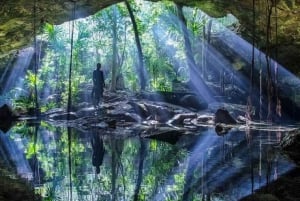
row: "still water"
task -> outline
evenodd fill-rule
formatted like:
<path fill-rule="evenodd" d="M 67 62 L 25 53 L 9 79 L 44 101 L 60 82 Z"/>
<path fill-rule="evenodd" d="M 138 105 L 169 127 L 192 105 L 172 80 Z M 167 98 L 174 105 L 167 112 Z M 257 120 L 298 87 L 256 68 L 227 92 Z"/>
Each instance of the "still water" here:
<path fill-rule="evenodd" d="M 165 139 L 155 139 L 140 137 L 139 133 L 122 137 L 122 132 L 127 132 L 125 128 L 118 130 L 119 134 L 115 135 L 107 129 L 86 131 L 81 131 L 61 126 L 54 126 L 45 122 L 30 125 L 21 122 L 6 133 L 0 133 L 1 159 L 7 167 L 15 168 L 18 174 L 27 180 L 34 188 L 37 195 L 41 195 L 44 200 L 68 200 L 72 201 L 109 200 L 211 200 L 238 200 L 250 194 L 254 191 L 278 179 L 281 175 L 296 167 L 282 155 L 277 148 L 278 143 L 287 132 L 282 129 L 231 130 L 227 134 L 220 136 L 216 134 L 214 128 L 206 127 L 192 134 L 177 136 L 176 140 L 169 141 Z"/>

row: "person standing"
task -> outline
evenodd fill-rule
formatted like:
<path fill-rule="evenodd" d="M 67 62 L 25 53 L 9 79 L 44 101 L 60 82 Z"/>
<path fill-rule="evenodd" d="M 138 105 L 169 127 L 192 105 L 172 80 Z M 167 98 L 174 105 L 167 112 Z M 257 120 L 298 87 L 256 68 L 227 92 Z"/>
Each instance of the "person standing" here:
<path fill-rule="evenodd" d="M 96 70 L 93 71 L 93 89 L 92 96 L 94 101 L 94 105 L 97 107 L 101 99 L 102 100 L 103 98 L 103 93 L 105 85 L 103 71 L 101 69 L 101 64 L 99 63 L 97 63 L 97 67 Z"/>

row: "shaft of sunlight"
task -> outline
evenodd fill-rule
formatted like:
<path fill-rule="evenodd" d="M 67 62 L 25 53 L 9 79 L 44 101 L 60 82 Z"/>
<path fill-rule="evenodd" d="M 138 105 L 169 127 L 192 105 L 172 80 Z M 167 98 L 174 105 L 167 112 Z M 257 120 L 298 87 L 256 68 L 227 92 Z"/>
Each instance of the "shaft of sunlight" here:
<path fill-rule="evenodd" d="M 22 88 L 23 90 L 23 79 L 25 76 L 26 72 L 29 67 L 32 58 L 34 53 L 34 49 L 30 47 L 22 50 L 19 50 L 19 52 L 16 56 L 16 61 L 12 63 L 11 69 L 6 76 L 6 81 L 4 81 L 3 86 L 3 93 L 6 93 L 13 89 L 20 89 L 20 90 L 16 90 L 15 95 L 14 93 L 14 98 L 18 97 L 21 92 Z"/>
<path fill-rule="evenodd" d="M 192 62 L 188 62 L 189 58 L 185 58 L 181 55 L 183 50 L 181 49 L 182 45 L 182 40 L 181 42 L 176 41 L 175 37 L 168 33 L 167 28 L 157 24 L 157 25 L 153 27 L 153 34 L 159 44 L 159 46 L 163 52 L 168 58 L 168 60 L 172 66 L 175 72 L 184 67 L 184 68 L 188 68 L 190 67 L 189 72 L 190 70 L 190 79 L 189 79 L 195 89 L 197 94 L 202 96 L 202 97 L 206 102 L 210 102 L 214 99 L 211 92 L 210 92 L 205 84 L 202 80 L 202 78 L 199 71 L 198 66 L 191 65 L 188 67 L 187 64 Z M 162 20 L 168 19 L 167 23 L 171 20 L 163 16 Z M 179 23 L 177 18 L 172 19 L 175 20 L 177 19 L 177 23 Z M 176 22 L 172 22 L 177 26 Z"/>
<path fill-rule="evenodd" d="M 252 48 L 252 44 L 243 39 L 235 33 L 227 28 L 223 27 L 224 31 L 220 32 L 221 33 L 217 36 L 220 41 L 230 50 L 234 52 L 235 54 L 240 56 L 245 61 L 249 64 L 251 64 L 252 56 L 251 57 Z M 295 87 L 300 86 L 300 79 L 273 59 L 269 57 L 272 70 L 272 74 L 273 74 L 277 73 L 279 78 L 280 78 L 279 82 L 287 82 L 287 80 L 292 80 L 292 81 L 291 85 Z M 267 70 L 267 65 L 266 56 L 263 52 L 256 48 L 254 50 L 255 63 L 256 62 L 255 68 L 258 72 L 261 67 L 264 74 Z M 283 78 L 287 78 L 286 80 L 284 79 L 283 81 Z M 257 64 L 260 63 L 260 65 Z"/>

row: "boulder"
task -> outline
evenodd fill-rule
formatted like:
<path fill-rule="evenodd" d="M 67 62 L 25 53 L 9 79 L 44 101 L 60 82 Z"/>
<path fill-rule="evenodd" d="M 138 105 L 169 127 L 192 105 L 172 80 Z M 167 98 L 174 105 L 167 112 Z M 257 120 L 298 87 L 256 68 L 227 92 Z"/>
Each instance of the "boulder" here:
<path fill-rule="evenodd" d="M 217 110 L 215 114 L 215 124 L 221 123 L 226 124 L 235 124 L 237 123 L 235 119 L 229 114 L 228 110 L 224 109 L 225 108 L 221 108 Z"/>
<path fill-rule="evenodd" d="M 196 96 L 197 95 L 192 94 L 188 94 L 186 95 L 185 95 L 181 98 L 180 98 L 179 102 L 181 106 L 194 109 L 197 110 L 202 110 L 207 109 L 208 105 L 208 104 Z"/>
<path fill-rule="evenodd" d="M 181 114 L 177 114 L 171 119 L 166 123 L 176 125 L 182 125 L 184 124 L 184 120 L 187 119 L 193 119 L 197 118 L 197 114 L 195 113 L 185 113 Z"/>

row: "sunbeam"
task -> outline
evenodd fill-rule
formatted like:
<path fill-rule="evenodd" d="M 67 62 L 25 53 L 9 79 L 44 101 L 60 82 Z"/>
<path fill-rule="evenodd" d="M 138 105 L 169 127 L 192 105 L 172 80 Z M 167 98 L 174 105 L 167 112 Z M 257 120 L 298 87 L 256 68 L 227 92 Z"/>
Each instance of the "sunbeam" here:
<path fill-rule="evenodd" d="M 24 78 L 29 67 L 30 67 L 30 63 L 33 56 L 34 52 L 33 48 L 27 48 L 25 49 L 17 51 L 19 52 L 17 53 L 15 62 L 9 63 L 9 64 L 13 66 L 8 67 L 11 69 L 7 74 L 4 80 L 3 78 L 2 84 L 3 94 L 8 93 L 10 90 L 15 89 L 15 93 L 13 94 L 13 98 L 16 99 L 22 92 L 23 87 L 24 89 Z M 22 90 L 17 90 L 20 89 Z"/>

